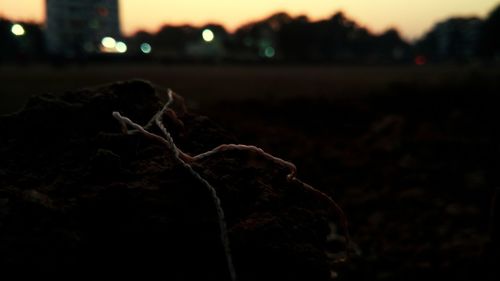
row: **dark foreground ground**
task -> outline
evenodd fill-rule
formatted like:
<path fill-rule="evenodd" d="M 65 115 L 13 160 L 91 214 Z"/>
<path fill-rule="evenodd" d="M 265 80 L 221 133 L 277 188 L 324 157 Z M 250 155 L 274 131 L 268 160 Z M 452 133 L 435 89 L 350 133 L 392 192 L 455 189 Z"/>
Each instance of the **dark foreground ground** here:
<path fill-rule="evenodd" d="M 52 69 L 41 67 L 28 69 L 12 67 L 0 67 L 0 77 L 3 87 L 0 99 L 1 110 L 5 113 L 17 110 L 29 94 L 62 90 L 120 79 L 142 77 L 174 90 L 185 97 L 193 111 L 205 114 L 235 135 L 239 142 L 257 145 L 272 153 L 297 164 L 300 177 L 335 198 L 344 209 L 349 220 L 352 238 L 359 248 L 358 254 L 338 271 L 340 280 L 418 280 L 436 278 L 455 280 L 495 280 L 492 275 L 499 259 L 490 235 L 495 218 L 491 217 L 491 202 L 495 189 L 499 187 L 499 137 L 497 96 L 500 91 L 500 70 L 475 67 L 455 67 L 327 68 L 299 67 L 288 68 L 184 67 L 137 66 L 131 67 L 92 66 L 84 68 Z"/>

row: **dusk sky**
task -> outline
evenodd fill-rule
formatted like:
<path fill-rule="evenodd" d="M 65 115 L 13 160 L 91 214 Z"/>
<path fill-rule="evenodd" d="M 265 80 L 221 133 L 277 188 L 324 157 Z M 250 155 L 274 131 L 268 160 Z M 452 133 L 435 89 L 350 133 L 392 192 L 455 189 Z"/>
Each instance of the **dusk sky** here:
<path fill-rule="evenodd" d="M 275 12 L 284 11 L 294 15 L 305 14 L 313 20 L 326 18 L 338 11 L 343 11 L 346 15 L 374 32 L 380 32 L 393 26 L 400 30 L 403 36 L 410 39 L 420 36 L 437 22 L 451 16 L 479 16 L 483 17 L 497 5 L 500 4 L 500 0 L 250 0 L 219 0 L 215 1 L 203 0 L 120 0 L 120 7 L 122 30 L 125 34 L 131 34 L 140 29 L 156 32 L 162 24 L 176 24 L 187 23 L 195 25 L 201 25 L 207 23 L 219 23 L 225 25 L 229 30 L 233 30 L 240 25 L 247 22 L 261 19 Z M 5 17 L 15 20 L 27 20 L 40 22 L 44 21 L 45 5 L 45 0 L 0 0 L 0 17 Z"/>

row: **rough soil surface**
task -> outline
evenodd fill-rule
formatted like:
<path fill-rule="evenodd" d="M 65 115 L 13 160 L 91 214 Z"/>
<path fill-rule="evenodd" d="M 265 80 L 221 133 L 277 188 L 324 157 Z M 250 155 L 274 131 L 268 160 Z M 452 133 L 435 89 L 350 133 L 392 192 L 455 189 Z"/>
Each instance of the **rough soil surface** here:
<path fill-rule="evenodd" d="M 146 124 L 165 102 L 165 91 L 143 81 L 131 81 L 56 95 L 47 94 L 32 98 L 21 112 L 0 118 L 0 267 L 2 276 L 14 275 L 18 279 L 29 276 L 52 280 L 117 280 L 121 278 L 176 280 L 229 280 L 214 204 L 208 191 L 174 160 L 172 153 L 162 145 L 139 135 L 125 135 L 111 113 L 116 110 L 140 124 Z M 229 238 L 238 280 L 329 280 L 334 266 L 331 254 L 343 250 L 338 240 L 332 239 L 332 225 L 339 220 L 328 211 L 328 207 L 302 188 L 285 180 L 288 170 L 251 152 L 234 151 L 216 154 L 196 164 L 194 168 L 217 189 L 227 219 Z M 208 150 L 220 144 L 238 142 L 208 118 L 186 112 L 178 105 L 176 117 L 165 121 L 179 147 L 188 153 L 195 154 Z"/>
<path fill-rule="evenodd" d="M 303 179 L 333 195 L 345 211 L 349 220 L 351 235 L 361 250 L 361 255 L 352 258 L 347 270 L 339 273 L 340 280 L 453 280 L 499 280 L 500 256 L 500 200 L 500 129 L 498 121 L 498 89 L 485 81 L 479 81 L 455 88 L 448 86 L 421 89 L 414 84 L 401 85 L 388 92 L 363 98 L 327 99 L 303 98 L 262 102 L 256 99 L 242 102 L 224 102 L 205 111 L 227 129 L 240 133 L 238 137 L 245 142 L 254 143 L 279 155 L 285 153 L 290 160 L 296 163 Z M 497 203 L 492 207 L 492 197 L 496 191 Z"/>

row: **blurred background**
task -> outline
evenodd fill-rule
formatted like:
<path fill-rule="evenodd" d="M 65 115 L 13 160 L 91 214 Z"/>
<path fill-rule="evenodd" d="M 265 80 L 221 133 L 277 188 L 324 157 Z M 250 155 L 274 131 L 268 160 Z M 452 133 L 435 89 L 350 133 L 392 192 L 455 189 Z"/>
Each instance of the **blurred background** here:
<path fill-rule="evenodd" d="M 55 93 L 120 80 L 141 78 L 172 89 L 184 97 L 192 111 L 208 115 L 236 135 L 242 143 L 254 144 L 297 164 L 301 178 L 333 196 L 346 211 L 359 252 L 336 278 L 343 280 L 416 280 L 435 278 L 458 280 L 499 280 L 498 218 L 491 203 L 499 184 L 500 134 L 497 117 L 500 88 L 500 2 L 493 0 L 406 0 L 337 0 L 279 0 L 168 1 L 66 0 L 0 0 L 0 115 L 19 111 L 30 96 L 50 92 Z"/>
<path fill-rule="evenodd" d="M 66 89 L 133 77 L 139 77 L 162 83 L 196 99 L 212 100 L 215 91 L 219 97 L 240 98 L 246 95 L 289 95 L 305 93 L 326 96 L 361 93 L 380 90 L 389 84 L 410 81 L 417 83 L 433 83 L 446 79 L 461 81 L 465 73 L 491 71 L 500 63 L 500 4 L 494 0 L 446 0 L 437 5 L 429 0 L 404 2 L 393 0 L 385 0 L 375 3 L 366 0 L 346 1 L 315 0 L 311 1 L 219 1 L 212 3 L 197 0 L 168 2 L 155 0 L 145 2 L 109 0 L 90 1 L 38 0 L 1 0 L 0 5 L 0 77 L 4 90 L 0 98 L 0 113 L 8 113 L 20 108 L 28 96 L 36 92 L 61 91 Z"/>
<path fill-rule="evenodd" d="M 493 0 L 469 1 L 443 1 L 437 6 L 431 1 L 412 1 L 403 5 L 393 0 L 385 0 L 375 4 L 365 0 L 349 1 L 330 1 L 314 0 L 307 4 L 303 1 L 257 1 L 251 4 L 240 1 L 220 1 L 208 4 L 201 1 L 152 1 L 136 3 L 103 0 L 99 1 L 27 0 L 18 1 L 4 0 L 0 5 L 0 49 L 2 62 L 64 62 L 112 59 L 122 61 L 203 62 L 281 63 L 363 64 L 423 64 L 449 61 L 467 63 L 487 60 L 499 62 L 498 24 L 500 13 Z"/>

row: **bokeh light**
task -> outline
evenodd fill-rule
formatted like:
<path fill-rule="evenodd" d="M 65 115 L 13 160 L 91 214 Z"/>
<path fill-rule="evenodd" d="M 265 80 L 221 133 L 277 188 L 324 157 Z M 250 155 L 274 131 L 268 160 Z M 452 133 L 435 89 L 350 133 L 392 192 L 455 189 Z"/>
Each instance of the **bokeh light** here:
<path fill-rule="evenodd" d="M 119 53 L 126 53 L 127 51 L 127 45 L 123 42 L 120 41 L 116 43 L 116 51 Z"/>
<path fill-rule="evenodd" d="M 209 29 L 204 29 L 202 33 L 202 37 L 205 42 L 212 42 L 215 38 L 215 36 L 213 32 Z"/>
<path fill-rule="evenodd" d="M 426 64 L 427 62 L 427 60 L 425 56 L 421 55 L 420 55 L 416 57 L 415 57 L 414 61 L 417 66 L 422 66 Z"/>
<path fill-rule="evenodd" d="M 151 53 L 152 49 L 151 45 L 148 43 L 142 43 L 140 47 L 141 51 L 145 54 L 147 54 Z"/>
<path fill-rule="evenodd" d="M 25 30 L 23 26 L 19 24 L 13 24 L 11 28 L 11 32 L 16 36 L 21 36 L 25 35 Z"/>
<path fill-rule="evenodd" d="M 101 43 L 104 47 L 108 49 L 112 49 L 116 47 L 117 43 L 115 39 L 111 37 L 104 37 L 101 42 Z"/>
<path fill-rule="evenodd" d="M 275 55 L 275 49 L 272 47 L 270 46 L 266 48 L 264 52 L 265 57 L 269 58 L 273 58 Z"/>

